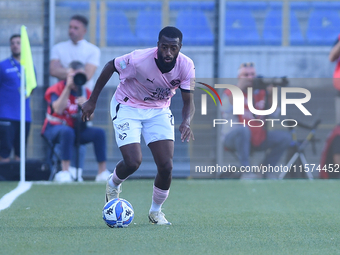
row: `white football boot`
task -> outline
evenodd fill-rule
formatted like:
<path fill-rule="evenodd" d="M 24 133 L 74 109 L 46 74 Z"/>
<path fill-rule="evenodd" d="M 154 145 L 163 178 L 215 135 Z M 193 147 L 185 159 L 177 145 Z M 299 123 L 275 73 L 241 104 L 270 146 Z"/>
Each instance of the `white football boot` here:
<path fill-rule="evenodd" d="M 149 212 L 149 220 L 152 224 L 163 225 L 171 225 L 171 223 L 167 221 L 163 212 L 159 211 L 160 212 Z"/>
<path fill-rule="evenodd" d="M 119 192 L 120 194 L 122 190 L 121 185 L 121 184 L 117 187 L 119 188 L 111 187 L 109 184 L 109 180 L 112 178 L 113 174 L 114 173 L 110 174 L 108 178 L 107 177 L 106 190 L 105 201 L 106 203 L 111 200 L 119 197 Z"/>

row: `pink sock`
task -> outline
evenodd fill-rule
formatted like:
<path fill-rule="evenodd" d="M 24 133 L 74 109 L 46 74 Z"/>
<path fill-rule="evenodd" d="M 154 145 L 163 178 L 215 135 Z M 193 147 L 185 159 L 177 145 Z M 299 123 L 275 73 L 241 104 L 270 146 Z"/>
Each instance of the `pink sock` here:
<path fill-rule="evenodd" d="M 128 178 L 122 179 L 121 179 L 117 176 L 116 172 L 116 168 L 115 168 L 111 179 L 109 181 L 110 186 L 115 186 L 115 187 L 119 186 L 122 182 L 126 180 Z"/>
<path fill-rule="evenodd" d="M 153 186 L 153 190 L 152 203 L 150 210 L 151 211 L 160 211 L 161 209 L 162 204 L 164 203 L 167 198 L 169 194 L 169 190 L 164 190 L 160 189 L 155 186 Z"/>

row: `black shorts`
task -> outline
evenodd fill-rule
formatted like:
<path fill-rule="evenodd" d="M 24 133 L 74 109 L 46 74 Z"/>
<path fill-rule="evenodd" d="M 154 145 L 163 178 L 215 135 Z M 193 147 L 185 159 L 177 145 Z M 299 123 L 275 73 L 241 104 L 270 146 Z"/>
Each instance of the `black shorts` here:
<path fill-rule="evenodd" d="M 14 148 L 14 154 L 19 157 L 20 157 L 20 121 L 16 121 L 3 119 L 0 119 L 0 157 L 4 158 L 8 158 L 10 155 L 12 148 Z M 27 144 L 27 140 L 30 129 L 30 122 L 25 122 L 26 129 L 25 136 L 25 145 Z"/>

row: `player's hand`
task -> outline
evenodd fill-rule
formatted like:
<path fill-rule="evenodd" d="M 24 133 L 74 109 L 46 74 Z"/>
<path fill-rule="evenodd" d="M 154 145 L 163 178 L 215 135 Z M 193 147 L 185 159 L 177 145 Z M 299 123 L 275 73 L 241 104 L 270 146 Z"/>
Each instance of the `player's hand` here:
<path fill-rule="evenodd" d="M 87 100 L 86 102 L 81 105 L 82 113 L 82 119 L 83 121 L 90 120 L 90 118 L 94 111 L 96 106 L 96 104 L 90 100 Z"/>
<path fill-rule="evenodd" d="M 194 139 L 195 141 L 193 133 L 190 127 L 191 126 L 186 123 L 182 123 L 179 128 L 179 130 L 181 133 L 181 138 L 182 142 L 186 141 L 189 142 L 191 137 L 193 141 Z"/>

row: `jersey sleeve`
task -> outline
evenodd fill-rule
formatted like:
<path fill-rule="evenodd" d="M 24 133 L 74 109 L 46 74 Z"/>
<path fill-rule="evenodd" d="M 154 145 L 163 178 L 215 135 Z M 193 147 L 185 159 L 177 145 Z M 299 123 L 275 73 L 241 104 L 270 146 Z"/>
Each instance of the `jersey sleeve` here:
<path fill-rule="evenodd" d="M 134 77 L 136 74 L 136 70 L 133 61 L 133 53 L 130 53 L 116 58 L 114 59 L 114 63 L 115 67 L 119 74 L 120 79 L 126 79 Z"/>
<path fill-rule="evenodd" d="M 187 63 L 184 74 L 184 78 L 179 86 L 179 88 L 183 90 L 192 90 L 190 91 L 194 90 L 195 84 L 195 69 L 194 64 L 191 60 Z"/>

